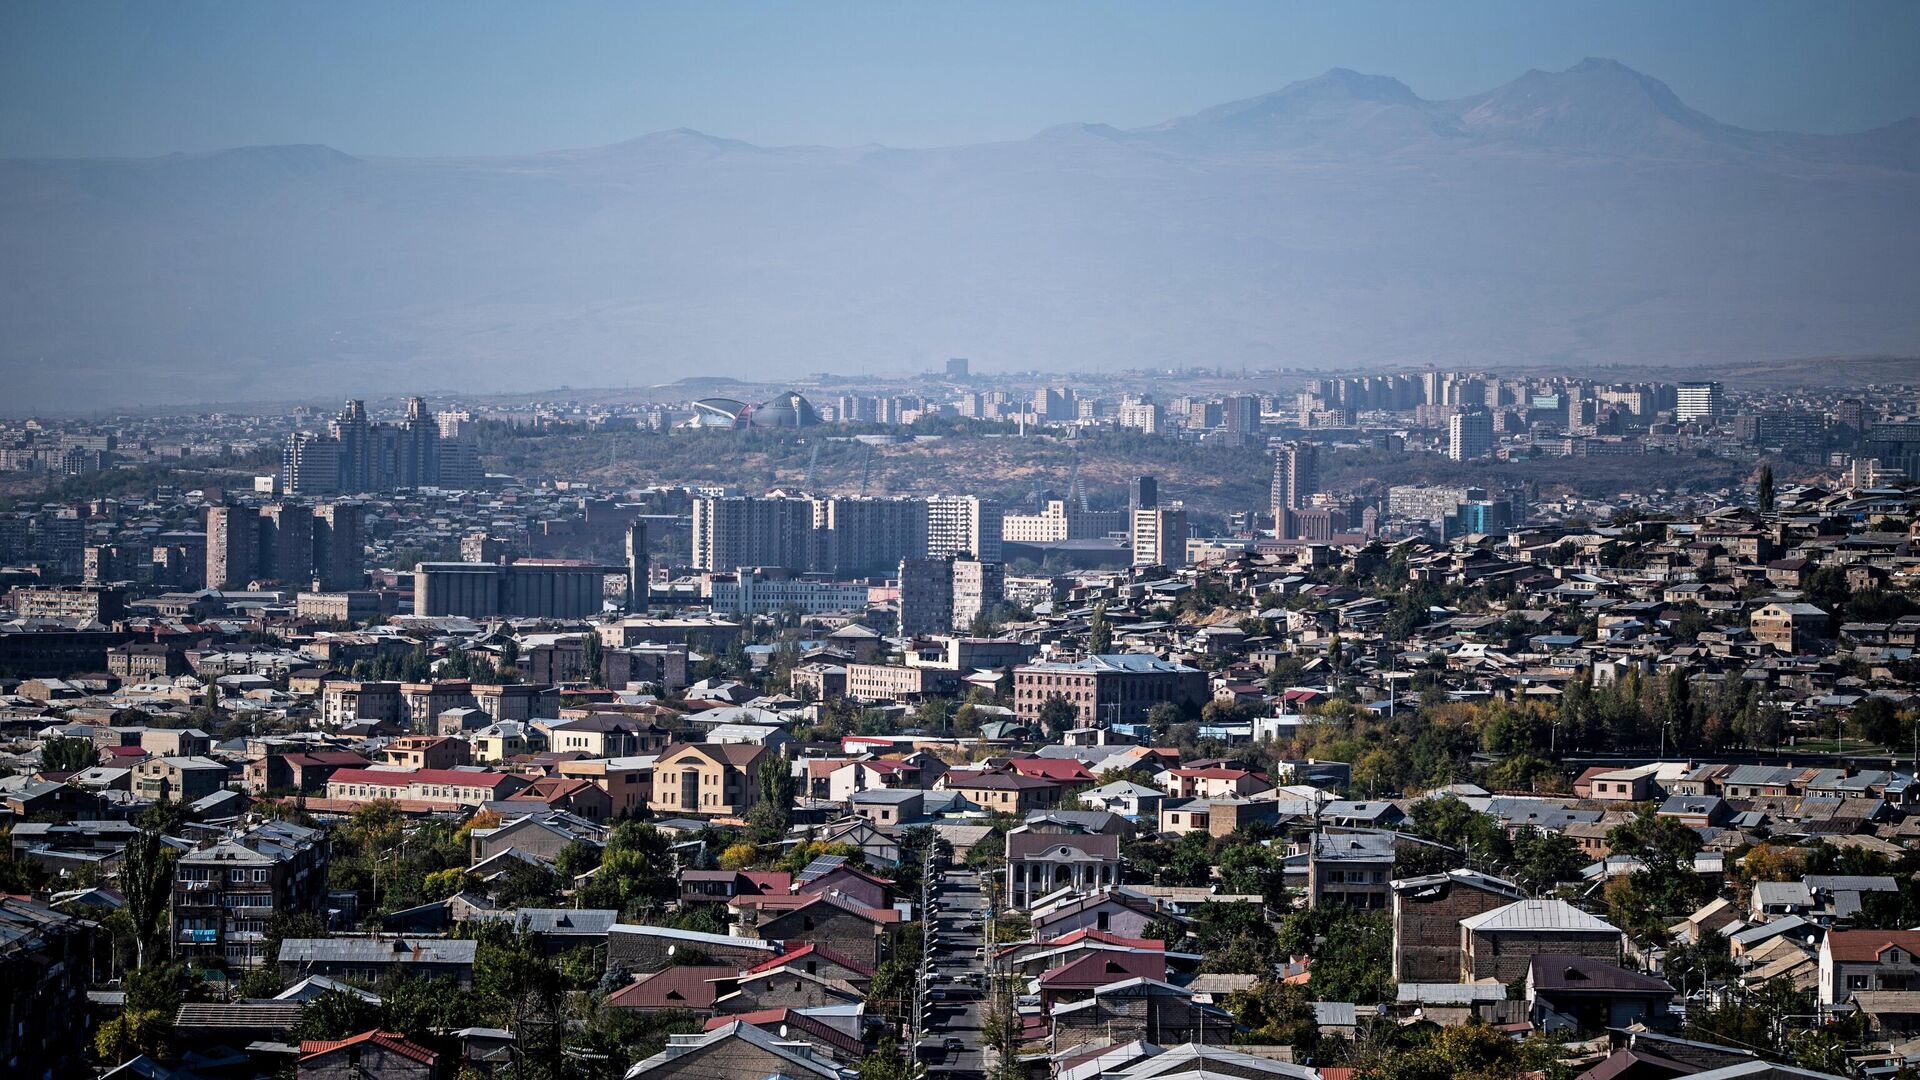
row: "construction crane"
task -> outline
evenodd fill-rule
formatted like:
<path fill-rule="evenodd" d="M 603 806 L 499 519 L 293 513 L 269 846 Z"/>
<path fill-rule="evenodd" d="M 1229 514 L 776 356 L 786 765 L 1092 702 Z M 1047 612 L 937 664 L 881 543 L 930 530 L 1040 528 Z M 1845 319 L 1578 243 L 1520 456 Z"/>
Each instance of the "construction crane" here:
<path fill-rule="evenodd" d="M 870 477 L 873 448 L 872 443 L 866 443 L 863 464 L 859 495 L 862 499 L 867 496 Z"/>
<path fill-rule="evenodd" d="M 807 467 L 800 487 L 802 491 L 810 491 L 822 444 L 820 440 L 814 439 Z"/>
<path fill-rule="evenodd" d="M 1078 475 L 1081 465 L 1081 449 L 1076 445 L 1073 452 L 1073 459 L 1066 485 L 1065 497 L 1068 506 L 1075 507 L 1082 511 L 1087 511 L 1087 499 L 1084 489 L 1080 487 Z"/>

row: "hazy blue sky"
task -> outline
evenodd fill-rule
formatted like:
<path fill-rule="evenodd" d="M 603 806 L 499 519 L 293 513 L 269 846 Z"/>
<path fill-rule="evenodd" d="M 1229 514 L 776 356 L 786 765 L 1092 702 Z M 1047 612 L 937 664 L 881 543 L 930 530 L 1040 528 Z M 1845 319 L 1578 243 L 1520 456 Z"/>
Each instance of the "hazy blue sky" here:
<path fill-rule="evenodd" d="M 1506 81 L 1529 68 L 1562 69 L 1589 55 L 1611 57 L 1668 82 L 1686 102 L 1724 121 L 1750 127 L 1830 132 L 1861 130 L 1920 113 L 1920 3 L 1904 1 L 1583 3 L 1450 0 L 1414 3 L 1071 3 L 823 4 L 483 2 L 131 2 L 0 0 L 0 156 L 146 155 L 248 144 L 318 142 L 359 154 L 413 155 L 491 153 L 596 145 L 680 125 L 760 143 L 932 145 L 1023 137 L 1048 124 L 1080 120 L 1134 127 L 1268 90 L 1338 65 L 1399 77 L 1425 98 L 1460 97 Z"/>

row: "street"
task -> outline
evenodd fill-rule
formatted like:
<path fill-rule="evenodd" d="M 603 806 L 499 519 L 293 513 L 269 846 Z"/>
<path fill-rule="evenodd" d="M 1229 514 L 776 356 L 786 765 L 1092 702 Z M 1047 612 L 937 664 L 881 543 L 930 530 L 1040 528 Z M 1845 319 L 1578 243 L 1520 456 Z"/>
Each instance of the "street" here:
<path fill-rule="evenodd" d="M 978 954 L 983 942 L 983 928 L 978 919 L 985 916 L 986 904 L 976 872 L 962 868 L 951 869 L 930 896 L 939 909 L 926 920 L 930 943 L 930 970 L 926 971 L 927 1024 L 920 1059 L 933 1071 L 970 1080 L 984 1075 L 982 1015 L 987 962 Z"/>

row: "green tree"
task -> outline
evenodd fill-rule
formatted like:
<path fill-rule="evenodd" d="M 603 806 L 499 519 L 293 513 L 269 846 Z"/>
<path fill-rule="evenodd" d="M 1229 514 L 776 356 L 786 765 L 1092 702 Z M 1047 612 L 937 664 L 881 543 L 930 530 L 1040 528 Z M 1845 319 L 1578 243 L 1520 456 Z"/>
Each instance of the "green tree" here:
<path fill-rule="evenodd" d="M 582 662 L 587 680 L 593 686 L 601 686 L 604 682 L 604 657 L 602 644 L 598 633 L 589 633 L 585 636 L 583 644 Z"/>
<path fill-rule="evenodd" d="M 178 853 L 166 843 L 167 826 L 179 819 L 178 805 L 165 800 L 143 812 L 138 822 L 140 830 L 127 842 L 119 872 L 120 885 L 131 924 L 136 952 L 136 966 L 145 968 L 148 946 L 156 943 L 169 906 L 173 883 L 173 865 Z"/>
<path fill-rule="evenodd" d="M 1062 696 L 1056 695 L 1047 698 L 1043 703 L 1038 716 L 1038 723 L 1042 733 L 1050 739 L 1056 739 L 1079 724 L 1078 710 Z"/>
<path fill-rule="evenodd" d="M 1775 483 L 1773 470 L 1770 464 L 1763 464 L 1759 470 L 1757 485 L 1758 508 L 1763 513 L 1771 513 L 1775 507 Z"/>
<path fill-rule="evenodd" d="M 1089 623 L 1087 652 L 1092 655 L 1104 655 L 1111 652 L 1113 636 L 1111 624 L 1107 617 L 1106 603 L 1102 602 L 1094 607 Z"/>
<path fill-rule="evenodd" d="M 1517 884 L 1534 893 L 1544 892 L 1560 882 L 1577 880 L 1581 870 L 1589 861 L 1574 840 L 1563 832 L 1537 832 L 1520 837 L 1513 845 L 1513 876 Z"/>
<path fill-rule="evenodd" d="M 98 751 L 91 740 L 77 737 L 58 736 L 45 740 L 41 745 L 41 769 L 47 772 L 75 772 L 94 766 L 98 761 Z"/>

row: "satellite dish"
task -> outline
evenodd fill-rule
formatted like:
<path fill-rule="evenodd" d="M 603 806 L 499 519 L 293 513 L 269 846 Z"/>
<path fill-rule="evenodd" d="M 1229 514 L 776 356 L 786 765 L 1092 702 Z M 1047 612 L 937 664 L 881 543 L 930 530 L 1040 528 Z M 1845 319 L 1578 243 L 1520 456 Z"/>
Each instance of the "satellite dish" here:
<path fill-rule="evenodd" d="M 673 956 L 677 949 L 677 945 L 669 945 L 666 951 L 668 956 Z"/>
<path fill-rule="evenodd" d="M 782 1039 L 788 1038 L 788 1026 L 784 1024 L 779 1027 L 779 1034 Z"/>

